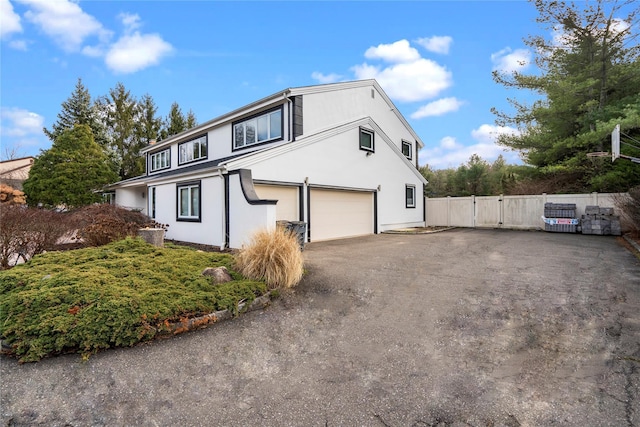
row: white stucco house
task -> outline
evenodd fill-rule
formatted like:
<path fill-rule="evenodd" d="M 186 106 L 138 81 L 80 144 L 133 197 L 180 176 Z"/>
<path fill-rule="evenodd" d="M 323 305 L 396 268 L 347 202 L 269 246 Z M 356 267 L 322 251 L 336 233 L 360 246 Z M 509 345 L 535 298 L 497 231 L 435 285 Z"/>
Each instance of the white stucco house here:
<path fill-rule="evenodd" d="M 423 187 L 427 183 L 417 168 L 417 152 L 424 144 L 374 79 L 286 89 L 142 149 L 147 167 L 145 175 L 113 184 L 110 189 L 115 192 L 115 202 L 123 207 L 139 209 L 160 223 L 169 224 L 166 238 L 229 248 L 241 248 L 257 229 L 275 227 L 277 220 L 303 221 L 307 223 L 307 241 L 311 242 L 377 233 L 391 229 L 425 225 Z"/>

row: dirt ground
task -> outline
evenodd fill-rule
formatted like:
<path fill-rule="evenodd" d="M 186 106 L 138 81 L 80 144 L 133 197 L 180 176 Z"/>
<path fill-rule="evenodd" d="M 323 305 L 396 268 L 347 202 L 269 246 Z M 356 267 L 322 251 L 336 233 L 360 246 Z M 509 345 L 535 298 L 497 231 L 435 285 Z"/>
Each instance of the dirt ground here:
<path fill-rule="evenodd" d="M 1 358 L 2 423 L 11 426 L 211 426 L 640 426 L 640 261 L 613 237 L 513 231 L 456 229 L 432 234 L 408 235 L 384 235 L 309 244 L 305 251 L 308 273 L 296 290 L 285 294 L 267 308 L 209 328 L 131 348 L 105 351 L 84 362 L 75 354 L 20 366 L 14 359 Z"/>

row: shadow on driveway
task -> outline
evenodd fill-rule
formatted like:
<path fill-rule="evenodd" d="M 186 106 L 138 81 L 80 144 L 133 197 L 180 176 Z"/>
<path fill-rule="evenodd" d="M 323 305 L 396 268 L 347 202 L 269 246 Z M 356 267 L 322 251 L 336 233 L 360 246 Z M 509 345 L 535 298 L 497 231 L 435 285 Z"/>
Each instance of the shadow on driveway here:
<path fill-rule="evenodd" d="M 593 425 L 640 426 L 640 263 L 612 237 L 514 231 L 461 229 L 425 235 L 384 235 L 309 244 L 305 251 L 308 273 L 298 288 L 275 301 L 269 308 L 199 331 L 126 349 L 104 351 L 83 363 L 77 355 L 63 356 L 21 366 L 13 359 L 2 358 L 2 420 L 5 425 L 17 425 L 262 426 L 396 426 L 463 425 L 482 426 Z"/>

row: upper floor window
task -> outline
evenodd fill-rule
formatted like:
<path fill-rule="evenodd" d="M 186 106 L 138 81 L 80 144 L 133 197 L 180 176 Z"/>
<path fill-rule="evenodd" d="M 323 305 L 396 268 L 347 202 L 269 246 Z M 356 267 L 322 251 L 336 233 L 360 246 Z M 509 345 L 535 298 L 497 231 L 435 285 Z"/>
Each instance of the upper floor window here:
<path fill-rule="evenodd" d="M 150 159 L 150 171 L 152 172 L 170 167 L 170 151 L 171 150 L 167 149 L 160 152 L 151 154 Z"/>
<path fill-rule="evenodd" d="M 187 163 L 205 158 L 207 158 L 207 135 L 205 135 L 196 139 L 179 144 L 178 148 L 179 156 L 178 163 L 181 164 Z"/>
<path fill-rule="evenodd" d="M 283 121 L 282 120 L 282 108 L 279 109 L 233 124 L 233 150 L 282 138 Z"/>
<path fill-rule="evenodd" d="M 360 128 L 360 132 L 359 143 L 360 149 L 372 152 L 374 152 L 374 132 L 368 129 Z"/>
<path fill-rule="evenodd" d="M 410 142 L 402 140 L 402 152 L 405 156 L 407 159 L 411 160 L 412 158 L 412 145 Z"/>

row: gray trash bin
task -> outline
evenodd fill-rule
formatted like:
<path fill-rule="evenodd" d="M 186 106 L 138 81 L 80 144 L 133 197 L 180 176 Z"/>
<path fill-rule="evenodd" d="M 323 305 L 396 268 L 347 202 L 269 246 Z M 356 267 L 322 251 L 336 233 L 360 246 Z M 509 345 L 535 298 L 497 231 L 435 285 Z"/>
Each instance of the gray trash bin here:
<path fill-rule="evenodd" d="M 277 226 L 281 227 L 290 232 L 296 235 L 301 250 L 304 250 L 306 239 L 306 234 L 307 226 L 306 222 L 300 221 L 294 221 L 282 220 L 277 222 Z"/>

